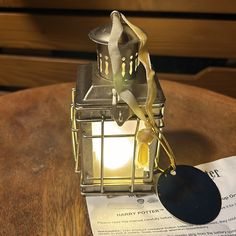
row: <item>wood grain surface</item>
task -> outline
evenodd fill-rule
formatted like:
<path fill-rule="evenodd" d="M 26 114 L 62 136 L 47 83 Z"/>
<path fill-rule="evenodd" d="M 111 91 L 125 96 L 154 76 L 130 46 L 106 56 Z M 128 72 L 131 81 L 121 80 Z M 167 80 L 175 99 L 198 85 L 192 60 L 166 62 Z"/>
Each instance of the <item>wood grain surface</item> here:
<path fill-rule="evenodd" d="M 72 84 L 21 92 L 0 97 L 0 203 L 0 235 L 16 236 L 55 235 L 92 235 L 90 230 L 84 198 L 80 196 L 79 177 L 74 171 L 74 163 L 72 155 L 69 115 L 70 100 L 69 96 L 71 91 Z"/>
<path fill-rule="evenodd" d="M 91 234 L 85 200 L 79 193 L 79 176 L 74 173 L 74 162 L 72 157 L 69 113 L 71 88 L 75 85 L 70 83 L 27 90 L 6 95 L 0 96 L 0 223 L 0 235 L 16 236 L 49 235 L 59 235 L 86 236 Z M 195 165 L 236 154 L 236 100 L 199 88 L 166 81 L 161 81 L 167 99 L 165 119 L 166 123 L 165 133 L 175 153 L 178 163 Z"/>
<path fill-rule="evenodd" d="M 236 25 L 234 20 L 224 20 L 180 19 L 173 19 L 153 17 L 127 17 L 131 22 L 145 30 L 148 36 L 148 47 L 151 54 L 160 55 L 199 57 L 228 58 L 236 58 L 236 49 L 235 45 L 236 37 Z M 96 27 L 110 22 L 110 17 L 99 16 L 53 15 L 42 14 L 10 13 L 0 13 L 0 47 L 5 48 L 43 49 L 48 50 L 95 52 L 95 44 L 88 39 L 88 35 L 89 31 Z"/>
<path fill-rule="evenodd" d="M 5 86 L 31 87 L 43 86 L 52 84 L 57 83 L 68 82 L 72 82 L 76 80 L 77 71 L 78 65 L 88 63 L 88 60 L 72 59 L 64 59 L 45 57 L 22 56 L 0 55 L 0 85 Z"/>
<path fill-rule="evenodd" d="M 28 8 L 39 8 L 62 9 L 67 9 L 98 10 L 115 10 L 131 11 L 168 12 L 187 12 L 220 13 L 236 13 L 236 4 L 234 0 L 225 0 L 222 5 L 222 0 L 163 0 L 128 0 L 120 0 L 116 1 L 112 0 L 93 0 L 85 1 L 63 0 L 52 1 L 44 0 L 36 0 L 32 1 L 28 0 L 0 0 L 0 7 Z"/>

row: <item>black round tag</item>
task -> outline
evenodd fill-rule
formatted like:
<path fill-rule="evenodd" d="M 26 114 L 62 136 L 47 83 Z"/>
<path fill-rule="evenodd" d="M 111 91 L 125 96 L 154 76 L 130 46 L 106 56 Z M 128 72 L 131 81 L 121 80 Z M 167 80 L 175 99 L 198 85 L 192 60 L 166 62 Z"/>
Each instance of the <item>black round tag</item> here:
<path fill-rule="evenodd" d="M 194 224 L 205 224 L 210 222 L 215 219 L 218 215 L 220 211 L 221 207 L 221 196 L 219 190 L 215 184 L 207 174 L 200 170 L 194 167 L 185 165 L 176 165 L 176 174 L 172 175 L 169 173 L 162 173 L 158 180 L 157 190 L 160 200 L 166 209 L 172 214 L 176 217 L 183 221 Z"/>

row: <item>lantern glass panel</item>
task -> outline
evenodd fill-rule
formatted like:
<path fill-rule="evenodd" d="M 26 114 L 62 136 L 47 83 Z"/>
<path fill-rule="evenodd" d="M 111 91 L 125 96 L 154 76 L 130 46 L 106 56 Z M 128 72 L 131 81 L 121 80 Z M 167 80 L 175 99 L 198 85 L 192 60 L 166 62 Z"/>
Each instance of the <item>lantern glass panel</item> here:
<path fill-rule="evenodd" d="M 79 130 L 82 130 L 80 135 L 81 147 L 80 151 L 83 157 L 82 162 L 82 186 L 86 187 L 87 191 L 90 184 L 93 192 L 100 189 L 102 180 L 106 192 L 106 190 L 114 191 L 114 187 L 117 186 L 116 191 L 130 191 L 130 186 L 138 185 L 142 186 L 146 183 L 150 185 L 153 180 L 152 176 L 154 160 L 157 154 L 157 140 L 155 140 L 149 145 L 149 149 L 146 155 L 149 160 L 147 166 L 141 167 L 137 164 L 138 148 L 136 137 L 138 130 L 144 128 L 144 124 L 136 119 L 126 121 L 122 126 L 118 126 L 115 121 L 80 122 Z"/>

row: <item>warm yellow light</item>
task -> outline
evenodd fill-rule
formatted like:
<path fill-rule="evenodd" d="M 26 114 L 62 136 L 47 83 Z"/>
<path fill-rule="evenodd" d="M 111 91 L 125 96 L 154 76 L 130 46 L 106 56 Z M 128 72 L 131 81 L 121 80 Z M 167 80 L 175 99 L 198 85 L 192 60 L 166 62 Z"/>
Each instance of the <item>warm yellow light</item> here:
<path fill-rule="evenodd" d="M 112 138 L 107 138 L 104 142 L 104 167 L 110 169 L 118 169 L 124 166 L 132 159 L 133 151 L 132 146 L 133 148 L 133 141 L 129 138 L 116 139 Z M 94 140 L 93 145 L 93 150 L 96 158 L 99 162 L 101 161 L 100 148 L 100 144 L 101 143 L 96 140 Z"/>
<path fill-rule="evenodd" d="M 133 159 L 134 149 L 134 138 L 126 137 L 120 138 L 104 138 L 104 167 L 112 170 L 121 168 L 125 166 Z M 114 122 L 105 122 L 104 132 L 105 136 L 107 134 L 112 135 L 129 134 L 134 133 L 136 126 L 136 121 L 130 121 L 120 127 Z M 93 139 L 93 152 L 96 159 L 100 162 L 101 160 L 101 139 Z M 101 125 L 97 123 L 92 123 L 92 131 L 93 135 L 97 135 L 101 133 Z"/>

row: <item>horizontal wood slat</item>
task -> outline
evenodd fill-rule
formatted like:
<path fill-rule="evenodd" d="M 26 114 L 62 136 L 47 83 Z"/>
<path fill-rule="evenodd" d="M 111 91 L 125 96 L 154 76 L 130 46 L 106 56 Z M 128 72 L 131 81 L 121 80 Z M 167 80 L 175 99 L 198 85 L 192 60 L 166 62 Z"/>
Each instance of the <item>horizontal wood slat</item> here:
<path fill-rule="evenodd" d="M 117 9 L 115 10 L 142 11 L 148 11 L 152 12 L 156 11 L 161 12 L 190 12 L 213 13 L 236 13 L 236 4 L 235 0 L 176 0 L 128 0 L 130 1 L 124 0 L 98 0 L 81 1 L 69 0 L 59 0 L 55 1 L 41 0 L 23 0 L 0 0 L 0 7 L 6 7 L 29 8 L 41 8 L 64 9 L 103 10 L 110 10 Z"/>
<path fill-rule="evenodd" d="M 2 55 L 0 58 L 0 86 L 9 86 L 32 87 L 40 86 L 64 82 L 75 82 L 77 69 L 79 64 L 89 63 L 89 61 L 83 60 L 60 59 L 39 57 L 15 56 Z M 202 71 L 195 75 L 184 75 L 172 74 L 158 73 L 159 79 L 172 80 L 196 86 L 204 88 L 224 94 L 229 96 L 236 97 L 236 68 L 227 68 L 211 67 Z"/>
<path fill-rule="evenodd" d="M 199 87 L 204 88 L 236 98 L 236 68 L 232 68 L 208 67 L 195 75 L 173 74 L 163 73 L 159 73 L 159 78 L 166 80 L 176 81 L 179 82 Z"/>
<path fill-rule="evenodd" d="M 128 19 L 133 23 L 143 28 L 148 35 L 148 44 L 151 54 L 178 56 L 210 57 L 223 58 L 236 58 L 236 49 L 235 45 L 236 39 L 236 26 L 235 21 L 211 20 L 166 19 L 164 18 L 149 18 L 129 17 Z M 110 22 L 109 17 L 77 16 L 37 15 L 14 13 L 0 13 L 0 47 L 57 50 L 86 51 L 95 52 L 95 45 L 88 38 L 88 32 L 95 27 Z"/>
<path fill-rule="evenodd" d="M 28 87 L 32 87 L 48 85 L 56 83 L 67 82 L 75 82 L 76 80 L 77 68 L 79 64 L 89 63 L 85 60 L 57 59 L 38 57 L 18 56 L 14 56 L 0 55 L 0 86 L 11 86 Z"/>

